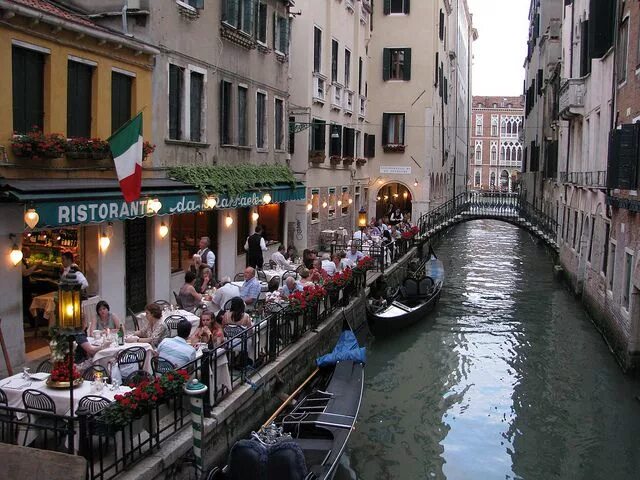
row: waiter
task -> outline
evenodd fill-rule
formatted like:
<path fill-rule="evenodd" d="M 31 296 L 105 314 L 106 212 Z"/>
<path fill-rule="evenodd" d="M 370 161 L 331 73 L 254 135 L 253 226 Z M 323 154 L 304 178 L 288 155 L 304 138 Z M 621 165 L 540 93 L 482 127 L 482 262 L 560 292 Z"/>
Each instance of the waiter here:
<path fill-rule="evenodd" d="M 255 229 L 255 233 L 249 236 L 246 241 L 244 247 L 247 252 L 247 266 L 262 270 L 263 266 L 263 251 L 267 251 L 267 247 L 264 239 L 262 236 L 262 228 L 259 224 Z"/>
<path fill-rule="evenodd" d="M 199 242 L 199 249 L 197 253 L 201 258 L 202 262 L 205 263 L 214 273 L 215 261 L 215 254 L 211 251 L 210 246 L 210 239 L 206 236 L 202 236 Z M 196 274 L 200 274 L 197 271 Z"/>
<path fill-rule="evenodd" d="M 61 278 L 67 275 L 68 273 L 73 272 L 75 273 L 77 281 L 81 284 L 83 292 L 85 292 L 89 285 L 87 279 L 79 269 L 78 265 L 74 263 L 74 258 L 72 252 L 64 252 L 61 257 L 63 266 L 63 270 Z"/>

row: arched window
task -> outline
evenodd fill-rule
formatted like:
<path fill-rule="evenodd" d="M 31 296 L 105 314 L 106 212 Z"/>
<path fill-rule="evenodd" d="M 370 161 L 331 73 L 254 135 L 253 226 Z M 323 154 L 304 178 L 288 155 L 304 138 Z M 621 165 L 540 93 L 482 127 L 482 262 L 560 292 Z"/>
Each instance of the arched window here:
<path fill-rule="evenodd" d="M 496 174 L 495 172 L 491 172 L 490 177 L 490 184 L 492 187 L 495 186 L 496 180 Z"/>
<path fill-rule="evenodd" d="M 496 164 L 497 162 L 497 158 L 498 152 L 497 143 L 493 142 L 492 141 L 490 152 L 490 163 L 492 164 Z"/>
<path fill-rule="evenodd" d="M 475 180 L 474 185 L 477 187 L 481 186 L 481 173 L 480 171 L 476 171 L 475 174 Z"/>
<path fill-rule="evenodd" d="M 475 146 L 475 163 L 478 164 L 482 164 L 482 141 L 476 141 Z"/>

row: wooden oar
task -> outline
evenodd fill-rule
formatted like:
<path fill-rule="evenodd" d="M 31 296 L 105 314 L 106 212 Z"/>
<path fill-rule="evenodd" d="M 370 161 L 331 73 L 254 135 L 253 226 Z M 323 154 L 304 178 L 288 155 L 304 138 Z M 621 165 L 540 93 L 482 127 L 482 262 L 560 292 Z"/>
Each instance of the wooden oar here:
<path fill-rule="evenodd" d="M 264 428 L 274 421 L 277 417 L 284 409 L 299 393 L 312 379 L 319 371 L 319 368 L 316 368 L 310 376 L 291 394 L 273 414 L 261 427 Z"/>

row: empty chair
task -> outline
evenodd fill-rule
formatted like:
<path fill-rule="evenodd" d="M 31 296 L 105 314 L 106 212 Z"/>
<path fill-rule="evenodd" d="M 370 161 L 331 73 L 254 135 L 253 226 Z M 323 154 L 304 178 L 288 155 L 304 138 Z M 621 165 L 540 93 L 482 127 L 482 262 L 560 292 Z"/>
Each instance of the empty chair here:
<path fill-rule="evenodd" d="M 100 396 L 94 395 L 87 395 L 80 399 L 76 413 L 81 412 L 87 412 L 90 414 L 94 415 L 98 413 L 111 403 L 108 399 Z"/>
<path fill-rule="evenodd" d="M 82 379 L 89 381 L 95 381 L 95 373 L 101 373 L 103 377 L 106 381 L 110 382 L 110 377 L 108 372 L 106 368 L 100 365 L 92 365 L 86 368 L 82 374 Z"/>
<path fill-rule="evenodd" d="M 280 277 L 278 276 L 274 276 L 269 280 L 268 285 L 268 291 L 270 292 L 274 292 L 279 289 L 280 283 Z"/>
<path fill-rule="evenodd" d="M 53 366 L 52 362 L 48 359 L 47 359 L 40 363 L 36 369 L 36 372 L 49 373 L 51 373 Z"/>
<path fill-rule="evenodd" d="M 134 331 L 136 331 L 140 330 L 138 319 L 135 313 L 129 307 L 127 310 L 132 319 L 133 327 L 134 327 Z"/>
<path fill-rule="evenodd" d="M 47 437 L 46 432 L 52 430 L 54 435 L 55 440 L 66 433 L 66 422 L 56 417 L 38 415 L 38 413 L 45 413 L 56 414 L 56 407 L 52 398 L 45 393 L 32 389 L 25 389 L 22 394 L 22 398 L 25 410 L 27 410 L 28 419 L 26 431 L 24 437 L 23 446 L 26 446 L 27 440 L 31 429 L 45 430 L 45 442 Z"/>
<path fill-rule="evenodd" d="M 140 383 L 144 381 L 151 382 L 155 378 L 151 374 L 144 370 L 137 370 L 128 375 L 123 382 L 123 384 L 132 388 L 137 387 Z"/>
<path fill-rule="evenodd" d="M 154 375 L 161 375 L 168 372 L 175 370 L 174 364 L 168 360 L 162 357 L 152 357 L 151 364 Z"/>
<path fill-rule="evenodd" d="M 234 281 L 244 281 L 244 273 L 237 273 L 234 277 Z"/>
<path fill-rule="evenodd" d="M 135 347 L 130 347 L 119 352 L 116 358 L 116 361 L 122 378 L 124 378 L 135 370 L 142 370 L 146 359 L 146 351 L 144 347 L 137 346 Z"/>
<path fill-rule="evenodd" d="M 168 301 L 162 300 L 155 300 L 153 303 L 160 306 L 162 308 L 171 306 L 170 305 L 170 303 Z"/>
<path fill-rule="evenodd" d="M 179 322 L 187 319 L 181 315 L 168 315 L 164 321 L 169 331 L 169 336 L 174 338 L 177 334 L 177 327 Z"/>
<path fill-rule="evenodd" d="M 179 297 L 179 295 L 174 291 L 173 293 L 176 303 L 177 306 L 182 309 L 183 307 L 184 309 L 182 302 Z"/>

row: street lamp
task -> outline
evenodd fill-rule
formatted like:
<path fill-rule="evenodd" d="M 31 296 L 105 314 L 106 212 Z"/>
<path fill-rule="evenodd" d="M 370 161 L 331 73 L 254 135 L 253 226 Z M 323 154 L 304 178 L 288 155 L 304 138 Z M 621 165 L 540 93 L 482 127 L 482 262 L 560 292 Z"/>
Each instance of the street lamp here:
<path fill-rule="evenodd" d="M 363 240 L 364 230 L 366 228 L 367 224 L 367 213 L 364 207 L 365 206 L 362 206 L 359 211 L 358 216 L 358 226 L 360 229 L 361 234 L 360 238 L 361 242 L 360 250 L 362 251 Z"/>

